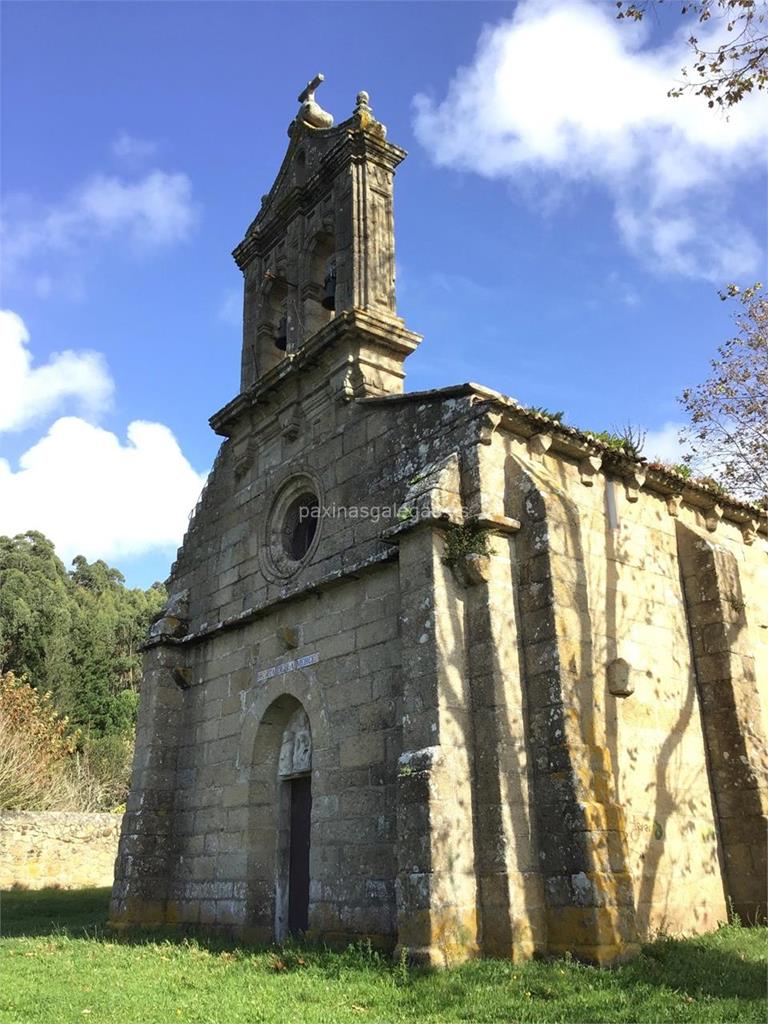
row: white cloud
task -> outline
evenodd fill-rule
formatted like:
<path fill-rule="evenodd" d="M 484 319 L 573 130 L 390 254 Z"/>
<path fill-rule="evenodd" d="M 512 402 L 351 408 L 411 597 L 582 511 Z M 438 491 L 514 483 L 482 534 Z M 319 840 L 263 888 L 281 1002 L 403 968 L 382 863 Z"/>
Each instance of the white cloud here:
<path fill-rule="evenodd" d="M 243 297 L 242 288 L 234 288 L 228 290 L 223 299 L 218 311 L 218 316 L 220 320 L 230 326 L 240 326 L 242 322 L 243 310 Z"/>
<path fill-rule="evenodd" d="M 127 427 L 127 443 L 123 444 L 115 434 L 72 416 L 58 419 L 43 438 L 21 456 L 18 471 L 13 472 L 8 461 L 0 458 L 0 534 L 11 534 L 37 529 L 52 539 L 65 563 L 78 554 L 93 558 L 111 559 L 179 545 L 204 480 L 186 460 L 172 432 L 163 424 L 135 421 Z"/>
<path fill-rule="evenodd" d="M 90 351 L 77 352 L 69 350 L 53 354 L 47 363 L 38 367 L 32 367 L 32 357 L 28 348 L 29 334 L 22 319 L 11 310 L 0 310 L 0 432 L 20 430 L 50 414 L 65 402 L 74 401 L 85 415 L 95 416 L 108 407 L 113 393 L 113 383 L 102 354 Z"/>
<path fill-rule="evenodd" d="M 684 449 L 679 440 L 680 433 L 684 426 L 682 422 L 667 421 L 659 430 L 647 432 L 643 449 L 644 454 L 650 462 L 658 461 L 673 464 L 682 462 Z"/>
<path fill-rule="evenodd" d="M 14 277 L 21 276 L 28 266 L 34 264 L 33 285 L 39 296 L 49 293 L 56 278 L 73 274 L 72 264 L 91 255 L 94 244 L 118 237 L 135 251 L 144 251 L 183 241 L 189 236 L 197 220 L 197 212 L 192 196 L 191 182 L 185 174 L 152 170 L 136 181 L 128 181 L 116 176 L 94 175 L 59 203 L 40 209 L 27 196 L 16 196 L 6 203 L 1 229 L 3 266 L 5 273 Z"/>
<path fill-rule="evenodd" d="M 512 19 L 483 30 L 473 64 L 457 71 L 442 103 L 419 94 L 415 99 L 415 131 L 438 165 L 521 182 L 524 192 L 533 175 L 559 190 L 564 183 L 587 182 L 606 188 L 613 200 L 618 230 L 627 247 L 654 269 L 721 282 L 750 274 L 760 264 L 760 248 L 747 229 L 728 218 L 728 204 L 741 173 L 763 167 L 768 134 L 768 110 L 758 94 L 744 99 L 727 120 L 710 110 L 700 97 L 667 98 L 668 89 L 680 79 L 680 67 L 691 62 L 685 24 L 664 46 L 644 47 L 646 27 L 616 21 L 614 5 L 576 0 L 522 0 Z"/>
<path fill-rule="evenodd" d="M 73 415 L 57 419 L 42 438 L 20 456 L 17 470 L 5 459 L 0 459 L 0 534 L 13 534 L 36 528 L 54 540 L 61 558 L 68 560 L 80 552 L 90 559 L 116 557 L 178 546 L 204 481 L 185 458 L 171 430 L 162 424 L 140 421 L 130 422 L 125 443 L 115 434 Z M 0 312 L 0 430 L 15 430 L 51 413 L 61 402 L 74 398 L 90 416 L 102 409 L 112 395 L 113 384 L 102 356 L 97 353 L 64 352 L 53 356 L 45 366 L 32 369 L 28 347 L 29 335 L 22 319 L 10 311 Z"/>
<path fill-rule="evenodd" d="M 131 162 L 139 162 L 149 159 L 157 153 L 158 145 L 153 141 L 134 136 L 126 132 L 122 132 L 112 143 L 112 152 L 117 158 Z"/>

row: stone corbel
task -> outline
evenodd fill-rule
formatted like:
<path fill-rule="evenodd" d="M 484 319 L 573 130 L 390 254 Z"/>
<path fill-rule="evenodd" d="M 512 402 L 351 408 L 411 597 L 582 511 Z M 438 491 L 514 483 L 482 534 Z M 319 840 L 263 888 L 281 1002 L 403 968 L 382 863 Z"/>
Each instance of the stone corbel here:
<path fill-rule="evenodd" d="M 481 444 L 490 445 L 492 442 L 493 435 L 501 420 L 501 413 L 492 411 L 487 411 L 478 421 L 478 439 Z"/>
<path fill-rule="evenodd" d="M 744 543 L 748 545 L 752 545 L 757 537 L 759 523 L 756 518 L 749 518 L 742 524 L 741 529 Z"/>
<path fill-rule="evenodd" d="M 606 670 L 609 692 L 614 696 L 624 698 L 631 696 L 634 691 L 634 683 L 632 679 L 632 669 L 630 664 L 623 658 L 617 658 L 606 665 Z"/>
<path fill-rule="evenodd" d="M 472 586 L 488 581 L 490 577 L 490 555 L 472 552 L 462 556 L 455 564 L 463 583 L 467 586 Z"/>
<path fill-rule="evenodd" d="M 595 477 L 600 469 L 602 464 L 602 455 L 591 455 L 582 459 L 579 464 L 579 468 L 581 483 L 585 486 L 593 486 Z"/>
<path fill-rule="evenodd" d="M 149 631 L 150 640 L 165 637 L 177 638 L 186 635 L 188 627 L 189 611 L 189 590 L 185 589 L 171 595 L 157 618 L 152 624 Z"/>
<path fill-rule="evenodd" d="M 279 417 L 279 422 L 281 434 L 285 439 L 291 441 L 296 439 L 301 431 L 302 425 L 302 420 L 301 411 L 296 403 L 292 403 L 289 407 L 282 412 Z"/>
<path fill-rule="evenodd" d="M 172 670 L 173 680 L 180 689 L 185 690 L 190 688 L 192 684 L 192 675 L 190 669 L 181 665 L 176 665 Z"/>
<path fill-rule="evenodd" d="M 313 300 L 317 302 L 321 302 L 324 295 L 324 289 L 322 285 L 316 282 L 308 281 L 301 286 L 300 295 L 300 301 L 304 302 L 308 300 Z"/>
<path fill-rule="evenodd" d="M 345 367 L 331 379 L 331 386 L 333 398 L 340 403 L 351 402 L 354 398 L 354 387 L 352 369 L 351 367 Z"/>
<path fill-rule="evenodd" d="M 723 515 L 723 508 L 718 504 L 716 503 L 705 510 L 705 524 L 708 531 L 715 532 Z"/>
<path fill-rule="evenodd" d="M 236 479 L 240 480 L 250 468 L 253 462 L 255 451 L 255 446 L 251 440 L 246 445 L 241 448 L 239 452 L 235 455 L 233 467 L 234 473 Z"/>
<path fill-rule="evenodd" d="M 647 473 L 647 467 L 639 465 L 634 467 L 630 475 L 626 480 L 626 492 L 627 500 L 631 502 L 636 502 L 639 498 L 639 491 L 645 484 Z"/>
<path fill-rule="evenodd" d="M 532 435 L 528 438 L 527 445 L 529 453 L 540 458 L 544 456 L 551 446 L 553 441 L 552 433 L 538 433 Z"/>
<path fill-rule="evenodd" d="M 672 517 L 678 518 L 680 510 L 682 504 L 683 498 L 682 494 L 669 494 L 666 499 L 668 514 Z"/>
<path fill-rule="evenodd" d="M 279 637 L 286 650 L 295 649 L 300 645 L 301 639 L 301 627 L 283 626 L 278 631 Z"/>

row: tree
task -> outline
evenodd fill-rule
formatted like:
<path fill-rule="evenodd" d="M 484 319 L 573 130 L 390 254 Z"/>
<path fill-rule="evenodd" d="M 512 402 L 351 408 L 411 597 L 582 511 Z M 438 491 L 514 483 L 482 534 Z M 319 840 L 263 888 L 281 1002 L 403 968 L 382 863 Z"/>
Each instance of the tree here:
<path fill-rule="evenodd" d="M 0 672 L 0 810 L 15 810 L 77 809 L 77 791 L 71 769 L 78 739 L 66 720 L 54 708 L 50 693 L 42 694 L 11 673 Z"/>
<path fill-rule="evenodd" d="M 52 693 L 57 709 L 91 737 L 130 732 L 135 720 L 141 674 L 140 649 L 150 622 L 165 602 L 165 589 L 157 583 L 147 590 L 125 588 L 123 575 L 100 559 L 90 564 L 83 556 L 76 556 L 69 574 L 55 552 L 53 544 L 41 534 L 33 531 L 13 537 L 0 537 L 0 669 L 25 677 L 39 691 Z"/>
<path fill-rule="evenodd" d="M 141 671 L 139 648 L 146 636 L 149 623 L 165 602 L 164 589 L 155 586 L 146 591 L 125 588 L 123 574 L 99 560 L 89 564 L 83 556 L 76 556 L 70 576 L 73 605 L 72 628 L 72 658 L 74 686 L 62 706 L 74 721 L 94 735 L 102 736 L 130 730 L 135 720 Z"/>
<path fill-rule="evenodd" d="M 729 108 L 740 102 L 750 91 L 768 89 L 768 9 L 764 0 L 689 0 L 680 5 L 681 15 L 694 15 L 700 25 L 710 27 L 712 22 L 721 21 L 728 35 L 711 50 L 709 41 L 700 41 L 699 37 L 691 35 L 688 41 L 693 51 L 693 64 L 692 71 L 685 67 L 680 70 L 686 82 L 669 90 L 668 96 L 678 97 L 689 91 L 707 99 L 709 107 Z M 621 0 L 617 0 L 618 18 L 641 21 L 649 9 L 649 0 L 640 0 L 626 4 Z M 656 0 L 660 5 L 665 0 Z"/>
<path fill-rule="evenodd" d="M 684 431 L 681 440 L 691 448 L 684 461 L 695 466 L 714 467 L 726 487 L 745 499 L 765 502 L 768 491 L 768 299 L 759 283 L 742 291 L 734 284 L 729 285 L 721 299 L 736 298 L 742 306 L 734 318 L 739 333 L 719 347 L 719 357 L 711 362 L 712 373 L 704 383 L 685 390 L 679 400 L 691 418 L 691 427 Z"/>
<path fill-rule="evenodd" d="M 28 678 L 41 690 L 60 694 L 66 689 L 69 666 L 72 618 L 69 581 L 65 567 L 55 553 L 53 544 L 39 532 L 29 531 L 14 537 L 0 537 L 0 672 L 4 669 Z"/>

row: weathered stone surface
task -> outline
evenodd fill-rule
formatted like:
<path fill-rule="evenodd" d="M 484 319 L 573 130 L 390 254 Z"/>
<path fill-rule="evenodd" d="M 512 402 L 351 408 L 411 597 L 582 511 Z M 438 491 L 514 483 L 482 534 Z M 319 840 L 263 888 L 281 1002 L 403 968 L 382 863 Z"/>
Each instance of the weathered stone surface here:
<path fill-rule="evenodd" d="M 88 887 L 107 887 L 112 885 L 121 820 L 120 815 L 105 813 L 53 812 L 18 812 L 2 811 L 0 815 L 0 891 L 16 887 L 34 889 L 53 887 L 72 889 Z M 132 848 L 132 856 L 143 856 L 145 850 L 137 843 Z"/>
<path fill-rule="evenodd" d="M 768 563 L 765 517 L 710 494 L 665 476 L 476 384 L 403 395 L 403 362 L 419 341 L 395 315 L 391 176 L 404 154 L 386 140 L 366 101 L 338 127 L 315 127 L 299 116 L 278 178 L 235 255 L 246 279 L 241 393 L 210 421 L 225 439 L 172 571 L 171 592 L 181 596 L 147 646 L 132 792 L 123 826 L 112 915 L 114 925 L 173 924 L 232 932 L 265 942 L 297 929 L 335 945 L 366 936 L 379 947 L 404 949 L 419 962 L 444 965 L 478 953 L 516 958 L 565 951 L 600 964 L 621 960 L 656 930 L 700 932 L 725 919 L 728 896 L 755 908 L 764 871 L 757 829 L 764 813 Z M 335 311 L 324 306 L 326 263 L 335 258 Z M 296 873 L 309 813 L 308 880 Z M 300 510 L 317 509 L 314 525 Z"/>

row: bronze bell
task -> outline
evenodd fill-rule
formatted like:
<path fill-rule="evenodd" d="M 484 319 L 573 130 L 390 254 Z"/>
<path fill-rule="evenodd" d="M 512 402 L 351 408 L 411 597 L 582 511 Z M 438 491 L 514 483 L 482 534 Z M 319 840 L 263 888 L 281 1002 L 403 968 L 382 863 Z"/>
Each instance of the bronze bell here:
<path fill-rule="evenodd" d="M 331 259 L 327 264 L 324 285 L 324 295 L 321 304 L 323 308 L 330 311 L 334 311 L 336 307 L 335 301 L 336 285 L 336 263 L 335 259 Z"/>
<path fill-rule="evenodd" d="M 287 345 L 287 316 L 283 314 L 278 323 L 277 332 L 274 340 L 274 344 L 277 349 L 281 351 L 286 351 Z"/>

